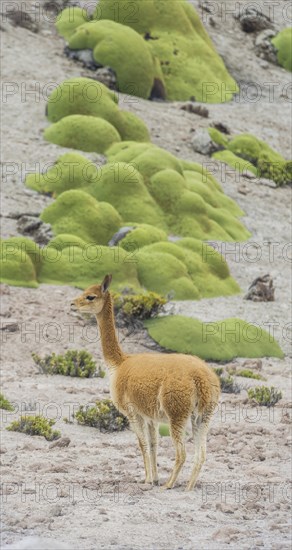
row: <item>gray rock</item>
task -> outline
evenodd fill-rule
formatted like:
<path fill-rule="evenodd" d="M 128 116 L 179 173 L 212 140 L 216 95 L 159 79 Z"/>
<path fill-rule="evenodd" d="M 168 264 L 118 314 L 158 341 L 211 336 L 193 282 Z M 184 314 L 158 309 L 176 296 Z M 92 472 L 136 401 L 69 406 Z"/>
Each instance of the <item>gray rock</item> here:
<path fill-rule="evenodd" d="M 243 362 L 242 367 L 251 370 L 262 370 L 262 360 L 260 359 L 248 359 Z"/>
<path fill-rule="evenodd" d="M 277 33 L 272 29 L 268 29 L 259 33 L 255 40 L 255 52 L 258 57 L 272 63 L 277 65 L 278 63 L 277 57 L 277 53 L 276 49 L 271 42 L 271 38 L 273 38 Z"/>
<path fill-rule="evenodd" d="M 52 229 L 50 224 L 45 223 L 38 217 L 24 214 L 19 217 L 17 223 L 17 228 L 19 232 L 25 236 L 31 236 L 35 242 L 40 245 L 46 245 L 52 239 L 53 235 Z"/>
<path fill-rule="evenodd" d="M 197 115 L 202 117 L 207 118 L 209 117 L 209 112 L 207 108 L 201 105 L 195 104 L 193 102 L 189 102 L 184 104 L 180 107 L 180 109 L 190 113 L 197 114 Z"/>
<path fill-rule="evenodd" d="M 11 10 L 7 11 L 6 16 L 11 22 L 13 26 L 20 27 L 24 28 L 34 33 L 39 33 L 39 25 L 37 22 L 37 11 L 33 17 L 23 9 L 13 9 L 13 3 L 11 6 Z"/>
<path fill-rule="evenodd" d="M 273 25 L 271 19 L 256 8 L 254 7 L 248 7 L 242 11 L 238 14 L 233 17 L 239 20 L 240 25 L 243 31 L 248 33 L 257 32 L 269 28 Z"/>
<path fill-rule="evenodd" d="M 130 232 L 134 229 L 136 228 L 132 226 L 126 226 L 119 229 L 119 231 L 115 233 L 110 241 L 109 240 L 108 246 L 116 246 L 120 240 L 121 240 Z"/>
<path fill-rule="evenodd" d="M 95 70 L 94 79 L 100 82 L 109 88 L 115 90 L 117 90 L 117 80 L 116 75 L 113 69 L 109 67 L 102 67 Z"/>
<path fill-rule="evenodd" d="M 98 81 L 102 83 L 106 86 L 111 89 L 117 89 L 117 80 L 115 72 L 111 67 L 105 66 L 97 62 L 94 58 L 92 49 L 88 49 L 72 50 L 67 46 L 63 49 L 66 56 L 74 61 L 81 63 L 84 68 L 88 69 L 94 73 L 91 78 Z M 82 75 L 85 76 L 89 75 Z"/>
<path fill-rule="evenodd" d="M 273 285 L 273 281 L 270 275 L 268 274 L 263 276 L 256 278 L 251 284 L 246 295 L 245 294 L 244 299 L 253 301 L 258 302 L 266 302 L 275 300 L 274 293 L 275 293 L 275 289 Z"/>
<path fill-rule="evenodd" d="M 94 60 L 92 49 L 88 49 L 72 50 L 67 46 L 63 49 L 65 54 L 69 59 L 80 62 L 83 66 L 89 69 L 94 71 L 95 70 L 102 67 L 102 65 L 98 63 Z"/>
<path fill-rule="evenodd" d="M 219 150 L 219 146 L 213 142 L 207 130 L 201 129 L 200 129 L 195 132 L 191 142 L 192 147 L 195 151 L 204 155 L 210 155 L 214 152 L 218 150 Z"/>

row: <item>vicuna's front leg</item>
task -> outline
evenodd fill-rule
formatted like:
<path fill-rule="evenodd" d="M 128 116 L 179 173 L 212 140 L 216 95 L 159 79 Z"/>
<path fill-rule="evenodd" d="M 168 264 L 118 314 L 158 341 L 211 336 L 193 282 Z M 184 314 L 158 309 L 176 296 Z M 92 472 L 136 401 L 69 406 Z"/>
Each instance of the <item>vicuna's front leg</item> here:
<path fill-rule="evenodd" d="M 139 444 L 142 454 L 144 463 L 145 471 L 145 483 L 152 483 L 151 466 L 150 462 L 149 449 L 149 445 L 148 432 L 146 424 L 142 417 L 136 416 L 135 418 L 131 418 L 130 423 L 131 428 L 137 436 Z"/>

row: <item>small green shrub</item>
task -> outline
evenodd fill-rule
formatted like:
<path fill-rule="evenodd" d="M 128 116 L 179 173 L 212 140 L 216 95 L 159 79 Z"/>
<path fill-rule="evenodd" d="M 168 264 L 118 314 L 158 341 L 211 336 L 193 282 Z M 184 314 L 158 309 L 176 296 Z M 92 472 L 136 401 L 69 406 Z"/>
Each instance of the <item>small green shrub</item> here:
<path fill-rule="evenodd" d="M 9 411 L 13 411 L 14 409 L 13 405 L 6 399 L 2 393 L 0 393 L 0 409 L 3 409 Z"/>
<path fill-rule="evenodd" d="M 117 410 L 111 400 L 106 399 L 104 400 L 97 400 L 95 406 L 89 407 L 81 406 L 74 416 L 79 424 L 85 425 L 98 428 L 102 432 L 110 432 L 121 431 L 127 428 L 129 424 L 127 418 Z"/>
<path fill-rule="evenodd" d="M 216 368 L 214 369 L 216 374 L 217 374 L 218 378 L 219 377 L 223 374 L 223 368 L 221 367 Z"/>
<path fill-rule="evenodd" d="M 50 355 L 46 355 L 43 359 L 38 354 L 32 353 L 33 360 L 40 368 L 43 373 L 48 374 L 60 374 L 66 376 L 86 378 L 94 376 L 103 378 L 105 376 L 105 372 L 99 367 L 96 371 L 96 364 L 91 354 L 84 350 L 79 351 L 77 350 L 69 350 L 63 355 L 57 355 L 54 353 Z"/>
<path fill-rule="evenodd" d="M 235 382 L 234 377 L 230 375 L 224 376 L 223 377 L 224 372 L 223 368 L 219 367 L 214 369 L 218 377 L 219 377 L 221 390 L 224 393 L 233 393 L 237 394 L 240 393 L 240 386 Z"/>
<path fill-rule="evenodd" d="M 51 441 L 60 438 L 61 434 L 60 431 L 52 430 L 52 426 L 56 423 L 53 419 L 49 420 L 41 416 L 21 416 L 20 420 L 14 421 L 7 427 L 7 430 L 20 432 L 25 434 L 34 436 L 35 435 L 43 436 L 46 440 Z"/>
<path fill-rule="evenodd" d="M 236 375 L 239 376 L 252 379 L 260 380 L 264 380 L 264 376 L 263 378 L 260 374 L 256 373 L 249 369 L 244 369 L 237 372 Z"/>
<path fill-rule="evenodd" d="M 121 316 L 127 319 L 133 319 L 131 318 L 142 320 L 155 317 L 162 311 L 164 306 L 168 302 L 165 298 L 154 292 L 149 292 L 142 294 L 114 294 L 114 304 L 116 313 L 121 314 Z"/>
<path fill-rule="evenodd" d="M 259 386 L 257 387 L 248 389 L 248 395 L 249 399 L 254 401 L 261 406 L 265 406 L 270 407 L 276 404 L 282 397 L 282 392 L 274 387 L 272 385 L 270 388 L 266 386 Z"/>

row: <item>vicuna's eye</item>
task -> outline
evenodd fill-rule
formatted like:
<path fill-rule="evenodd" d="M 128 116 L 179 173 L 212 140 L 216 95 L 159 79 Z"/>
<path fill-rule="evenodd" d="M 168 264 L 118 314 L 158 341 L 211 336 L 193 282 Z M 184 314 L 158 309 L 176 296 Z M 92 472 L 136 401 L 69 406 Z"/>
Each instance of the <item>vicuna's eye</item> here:
<path fill-rule="evenodd" d="M 92 301 L 97 297 L 93 295 L 89 295 L 85 297 L 87 298 L 86 299 L 90 301 Z"/>

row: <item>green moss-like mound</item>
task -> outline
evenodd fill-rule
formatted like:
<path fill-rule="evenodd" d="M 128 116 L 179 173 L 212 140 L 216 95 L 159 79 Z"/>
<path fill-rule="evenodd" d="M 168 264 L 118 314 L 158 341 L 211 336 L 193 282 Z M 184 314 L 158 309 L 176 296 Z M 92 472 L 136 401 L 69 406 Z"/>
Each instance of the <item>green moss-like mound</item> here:
<path fill-rule="evenodd" d="M 112 204 L 119 213 L 123 220 L 129 220 L 139 223 L 146 223 L 162 227 L 166 227 L 164 220 L 163 212 L 152 197 L 144 183 L 142 175 L 132 164 L 121 162 L 110 162 L 101 168 L 95 181 L 87 188 L 87 192 L 100 201 L 106 201 Z"/>
<path fill-rule="evenodd" d="M 189 276 L 187 268 L 185 264 L 173 255 L 165 252 L 155 251 L 150 253 L 142 249 L 139 255 L 137 266 L 139 280 L 143 286 L 156 292 L 164 296 L 171 294 L 174 299 L 199 299 L 199 293 Z"/>
<path fill-rule="evenodd" d="M 273 180 L 277 186 L 284 185 L 292 182 L 292 161 L 287 161 L 278 153 L 271 148 L 263 141 L 250 134 L 241 134 L 231 139 L 229 139 L 225 150 L 217 152 L 212 155 L 216 159 L 221 161 L 240 171 L 249 170 L 259 177 L 267 178 Z"/>
<path fill-rule="evenodd" d="M 158 83 L 163 92 L 161 96 L 171 100 L 187 100 L 195 96 L 196 100 L 214 103 L 228 101 L 238 90 L 236 83 L 228 73 L 222 60 L 217 53 L 194 8 L 185 1 L 175 2 L 167 2 L 163 0 L 137 0 L 129 3 L 128 0 L 101 0 L 97 5 L 92 21 L 84 22 L 86 18 L 80 8 L 75 8 L 73 21 L 68 7 L 61 13 L 57 21 L 57 30 L 68 42 L 70 48 L 74 50 L 92 48 L 94 60 L 104 66 L 109 66 L 116 72 L 119 91 L 148 99 Z"/>
<path fill-rule="evenodd" d="M 85 23 L 89 20 L 85 9 L 80 8 L 76 6 L 70 6 L 69 8 L 65 8 L 62 12 L 58 14 L 56 21 L 56 27 L 60 35 L 64 37 L 67 41 L 68 40 L 76 28 Z"/>
<path fill-rule="evenodd" d="M 101 118 L 91 116 L 77 115 L 71 115 L 64 118 L 47 128 L 44 133 L 44 137 L 48 141 L 64 147 L 82 150 L 82 151 L 104 153 L 113 143 L 121 141 L 121 137 L 115 128 L 108 122 Z"/>
<path fill-rule="evenodd" d="M 88 243 L 92 243 L 105 245 L 119 228 L 121 223 L 121 220 L 119 215 L 111 204 L 104 202 L 99 202 L 85 192 L 77 190 L 71 190 L 63 193 L 58 197 L 54 203 L 45 208 L 41 216 L 42 220 L 51 224 L 56 235 L 61 234 L 68 233 L 78 237 Z"/>
<path fill-rule="evenodd" d="M 228 147 L 228 141 L 229 141 L 226 135 L 225 135 L 221 132 L 215 128 L 211 127 L 209 129 L 208 127 L 208 132 L 212 140 L 217 144 L 225 148 Z"/>
<path fill-rule="evenodd" d="M 198 101 L 217 102 L 222 102 L 232 98 L 233 94 L 237 92 L 237 85 L 227 71 L 222 60 L 218 55 L 194 8 L 185 1 L 175 2 L 168 2 L 161 0 L 139 0 L 130 4 L 127 0 L 101 0 L 97 6 L 95 18 L 104 20 L 110 19 L 132 28 L 146 39 L 154 58 L 159 60 L 163 75 L 163 82 L 166 89 L 166 95 L 168 100 L 187 100 L 194 96 Z M 230 94 L 224 91 L 231 90 Z"/>
<path fill-rule="evenodd" d="M 144 224 L 151 225 L 168 233 L 205 240 L 239 241 L 248 238 L 249 233 L 237 218 L 243 213 L 236 203 L 224 194 L 218 182 L 204 169 L 199 164 L 182 161 L 166 151 L 150 143 L 120 142 L 107 149 L 108 164 L 98 168 L 86 158 L 73 152 L 63 155 L 47 173 L 42 175 L 34 174 L 29 175 L 25 183 L 32 188 L 52 193 L 55 197 L 67 189 L 81 190 L 93 196 L 96 200 L 110 203 L 120 215 L 121 223 Z M 63 225 L 57 233 L 73 233 Z M 81 227 L 76 235 L 85 238 Z M 80 225 L 88 223 L 85 216 L 80 221 Z M 116 232 L 113 226 L 112 235 Z"/>
<path fill-rule="evenodd" d="M 277 57 L 279 64 L 287 70 L 292 72 L 292 28 L 291 27 L 281 30 L 271 41 L 276 48 L 277 50 Z"/>
<path fill-rule="evenodd" d="M 33 256 L 34 251 L 38 257 L 39 255 L 39 246 L 28 239 L 22 238 L 14 238 L 1 241 L 1 250 L 0 254 L 1 264 L 0 281 L 10 285 L 28 287 L 38 287 L 37 276 L 37 268 L 39 260 Z"/>
<path fill-rule="evenodd" d="M 265 331 L 259 327 L 250 324 L 240 319 L 227 319 L 223 321 L 211 323 L 202 323 L 198 320 L 182 316 L 168 316 L 145 321 L 144 323 L 148 330 L 151 337 L 162 346 L 171 351 L 196 355 L 204 359 L 220 361 L 225 361 L 230 360 L 236 357 L 255 357 L 272 356 L 282 358 L 284 355 L 277 342 Z"/>
<path fill-rule="evenodd" d="M 140 285 L 137 277 L 136 260 L 129 256 L 127 252 L 120 247 L 108 247 L 86 242 L 84 246 L 68 246 L 59 251 L 57 256 L 53 256 L 54 261 L 52 261 L 52 254 L 46 254 L 42 264 L 42 268 L 39 277 L 39 281 L 43 283 L 61 285 L 63 284 L 75 286 L 83 289 L 102 279 L 105 273 L 113 273 L 113 281 L 112 286 L 113 290 L 120 291 L 126 286 L 135 289 L 139 289 Z"/>
<path fill-rule="evenodd" d="M 123 141 L 127 141 L 130 140 L 140 142 L 150 142 L 150 135 L 148 129 L 142 120 L 137 116 L 133 113 L 125 111 L 120 113 L 120 120 L 116 122 L 116 126 L 118 129 Z"/>
<path fill-rule="evenodd" d="M 217 160 L 222 162 L 228 165 L 241 174 L 246 173 L 244 172 L 249 171 L 257 175 L 257 168 L 250 162 L 241 158 L 228 150 L 222 150 L 224 151 L 219 151 L 213 154 L 212 157 Z"/>
<path fill-rule="evenodd" d="M 24 238 L 12 239 L 2 242 L 3 262 L 2 282 L 19 286 L 37 286 L 38 282 L 53 284 L 68 284 L 83 288 L 91 285 L 93 281 L 103 277 L 105 272 L 112 272 L 114 279 L 114 289 L 120 290 L 131 287 L 138 292 L 144 289 L 182 300 L 233 294 L 239 291 L 238 285 L 231 277 L 225 260 L 212 247 L 192 238 L 182 239 L 175 244 L 167 241 L 165 232 L 152 226 L 144 224 L 139 225 L 120 242 L 118 247 L 107 247 L 98 243 L 109 240 L 109 229 L 107 225 L 112 214 L 118 219 L 114 210 L 108 203 L 100 203 L 82 191 L 69 191 L 60 195 L 57 200 L 44 211 L 44 217 L 51 220 L 55 232 L 60 231 L 42 251 L 34 242 Z M 73 233 L 64 233 L 65 228 Z M 86 225 L 82 218 L 86 217 Z"/>
<path fill-rule="evenodd" d="M 34 266 L 37 275 L 42 261 L 42 250 L 37 243 L 30 239 L 26 237 L 22 236 L 18 236 L 16 237 L 12 237 L 6 241 L 10 245 L 15 245 L 17 250 L 23 253 L 28 255 L 32 262 Z"/>
<path fill-rule="evenodd" d="M 250 134 L 241 134 L 231 139 L 228 144 L 228 149 L 235 154 L 251 162 L 251 163 L 255 163 L 260 157 L 263 152 L 269 155 L 271 161 L 280 161 L 284 160 L 283 157 L 271 148 L 263 141 Z"/>
<path fill-rule="evenodd" d="M 118 106 L 118 99 L 115 93 L 110 90 L 100 82 L 87 78 L 79 77 L 66 80 L 53 90 L 48 99 L 47 108 L 47 117 L 50 122 L 55 123 L 66 117 L 73 115 L 83 115 L 101 118 L 111 124 L 119 134 L 122 140 L 131 140 L 135 141 L 146 142 L 150 140 L 148 129 L 142 120 L 134 114 L 125 111 L 121 111 Z"/>
<path fill-rule="evenodd" d="M 63 118 L 71 115 L 80 114 L 99 117 L 107 121 L 114 126 L 120 113 L 118 106 L 118 99 L 115 93 L 99 82 L 88 78 L 79 77 L 66 80 L 54 89 L 50 95 L 47 102 L 47 117 L 49 121 L 53 123 L 57 122 Z"/>
<path fill-rule="evenodd" d="M 65 248 L 70 247 L 77 247 L 81 248 L 86 246 L 87 243 L 82 239 L 81 238 L 71 234 L 60 234 L 50 240 L 48 247 L 54 248 L 61 251 Z"/>
<path fill-rule="evenodd" d="M 188 236 L 200 239 L 213 239 L 229 241 L 236 240 L 244 240 L 250 235 L 236 218 L 243 213 L 238 206 L 229 198 L 225 196 L 218 183 L 208 172 L 201 169 L 194 163 L 182 162 L 174 156 L 160 148 L 151 144 L 140 144 L 129 142 L 125 142 L 111 146 L 107 152 L 108 160 L 114 163 L 121 162 L 128 163 L 143 176 L 144 185 L 159 209 L 159 216 L 164 225 L 155 221 L 131 215 L 127 215 L 127 220 L 137 221 L 139 223 L 150 223 L 164 229 L 168 226 L 168 231 L 181 236 Z M 96 193 L 103 180 L 99 180 L 96 185 Z M 120 209 L 121 216 L 125 219 Z"/>
<path fill-rule="evenodd" d="M 93 182 L 99 177 L 97 167 L 85 157 L 77 153 L 66 153 L 57 159 L 56 163 L 44 173 L 32 173 L 27 175 L 25 182 L 26 186 L 38 192 L 51 194 L 55 197 L 67 190 L 76 189 L 80 189 L 91 184 Z"/>
<path fill-rule="evenodd" d="M 175 244 L 170 242 L 159 242 L 143 247 L 139 255 L 137 268 L 139 279 L 143 285 L 163 295 L 172 294 L 174 299 L 196 299 L 221 295 L 231 295 L 239 292 L 240 288 L 230 275 L 228 267 L 223 257 L 211 247 L 198 240 L 189 238 L 182 239 Z"/>
<path fill-rule="evenodd" d="M 150 48 L 140 35 L 132 29 L 117 22 L 109 20 L 93 21 L 84 24 L 77 28 L 71 35 L 68 41 L 69 48 L 75 50 L 90 48 L 93 52 L 94 59 L 103 66 L 109 66 L 116 72 L 118 89 L 122 92 L 133 95 L 145 98 L 149 98 L 153 84 L 155 70 Z"/>
<path fill-rule="evenodd" d="M 167 241 L 167 236 L 166 232 L 151 225 L 146 224 L 142 224 L 138 225 L 129 223 L 128 226 L 134 225 L 134 229 L 130 232 L 121 240 L 119 244 L 126 250 L 132 251 L 133 250 L 140 249 L 145 246 L 158 242 L 163 241 Z"/>

